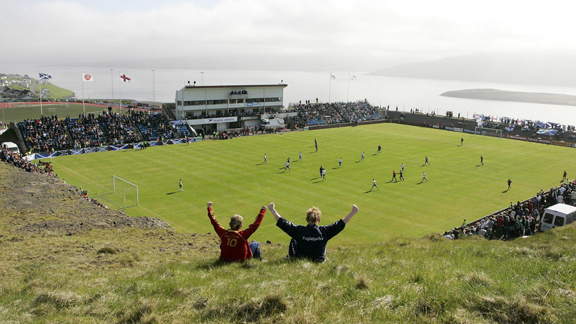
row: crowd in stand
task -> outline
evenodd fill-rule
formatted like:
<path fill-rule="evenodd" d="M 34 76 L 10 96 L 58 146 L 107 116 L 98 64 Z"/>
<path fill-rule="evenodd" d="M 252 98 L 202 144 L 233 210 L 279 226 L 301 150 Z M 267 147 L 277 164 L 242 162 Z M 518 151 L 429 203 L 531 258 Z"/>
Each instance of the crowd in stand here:
<path fill-rule="evenodd" d="M 73 148 L 73 141 L 67 136 L 66 127 L 62 120 L 59 120 L 57 116 L 46 116 L 39 119 L 27 119 L 18 123 L 19 128 L 23 136 L 24 141 L 27 147 L 29 147 L 32 152 L 49 152 L 57 150 L 63 150 Z"/>
<path fill-rule="evenodd" d="M 380 119 L 377 109 L 365 101 L 363 102 L 350 102 L 346 103 L 342 102 L 328 103 L 319 103 L 311 104 L 308 100 L 304 104 L 300 103 L 293 108 L 298 113 L 294 118 L 295 124 L 304 126 L 328 124 L 341 123 L 350 123 L 375 120 Z"/>
<path fill-rule="evenodd" d="M 547 192 L 541 191 L 532 198 L 525 201 L 513 204 L 508 208 L 490 216 L 483 218 L 478 221 L 468 224 L 465 219 L 462 226 L 445 232 L 443 236 L 449 239 L 457 239 L 465 236 L 474 235 L 479 235 L 486 238 L 506 240 L 522 236 L 533 235 L 538 231 L 541 221 L 541 216 L 546 208 L 559 203 L 563 203 L 571 205 L 576 205 L 576 180 L 574 181 L 565 183 L 556 188 L 552 188 Z"/>
<path fill-rule="evenodd" d="M 33 153 L 52 152 L 62 150 L 74 149 L 140 142 L 141 138 L 134 128 L 134 123 L 140 129 L 144 140 L 155 140 L 181 138 L 191 135 L 185 125 L 176 126 L 171 124 L 163 113 L 151 113 L 140 111 L 133 111 L 123 115 L 109 109 L 98 113 L 81 114 L 76 118 L 58 119 L 58 116 L 49 116 L 38 119 L 27 119 L 17 124 L 27 147 Z"/>
<path fill-rule="evenodd" d="M 152 113 L 145 111 L 132 111 L 132 118 L 142 134 L 145 140 L 150 141 L 150 140 L 169 139 L 175 138 L 175 134 L 179 133 L 175 126 L 171 125 L 165 115 L 161 113 Z M 181 138 L 189 134 L 179 134 Z"/>

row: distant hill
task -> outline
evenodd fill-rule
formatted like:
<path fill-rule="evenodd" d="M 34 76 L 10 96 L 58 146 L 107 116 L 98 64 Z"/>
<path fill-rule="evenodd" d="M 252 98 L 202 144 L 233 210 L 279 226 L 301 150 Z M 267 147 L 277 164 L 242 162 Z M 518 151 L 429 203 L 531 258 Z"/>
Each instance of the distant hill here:
<path fill-rule="evenodd" d="M 521 102 L 560 105 L 576 106 L 576 96 L 562 94 L 544 93 L 524 92 L 508 91 L 492 89 L 467 89 L 465 90 L 450 91 L 442 93 L 441 96 L 460 98 L 488 100 Z"/>
<path fill-rule="evenodd" d="M 509 52 L 507 53 L 479 53 L 445 58 L 435 61 L 426 62 L 406 63 L 372 72 L 368 75 L 375 75 L 399 77 L 441 79 L 502 83 L 527 84 L 558 86 L 576 86 L 576 62 L 573 58 L 575 53 L 555 53 Z"/>

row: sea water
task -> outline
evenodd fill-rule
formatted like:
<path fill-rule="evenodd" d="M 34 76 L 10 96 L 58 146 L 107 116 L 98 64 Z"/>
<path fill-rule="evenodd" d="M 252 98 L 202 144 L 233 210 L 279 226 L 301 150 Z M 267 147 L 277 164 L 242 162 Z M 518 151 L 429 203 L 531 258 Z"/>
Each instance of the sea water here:
<path fill-rule="evenodd" d="M 50 74 L 54 85 L 74 91 L 77 98 L 89 100 L 98 99 L 132 99 L 144 101 L 174 102 L 175 92 L 188 84 L 205 85 L 224 85 L 287 84 L 284 93 L 284 105 L 307 100 L 326 102 L 368 100 L 371 104 L 406 111 L 417 109 L 426 113 L 444 114 L 448 111 L 452 111 L 454 116 L 471 117 L 475 114 L 554 122 L 576 126 L 576 107 L 568 106 L 453 98 L 440 96 L 443 92 L 467 89 L 495 89 L 512 91 L 539 92 L 576 95 L 576 88 L 547 86 L 426 79 L 372 76 L 364 72 L 314 71 L 259 71 L 225 70 L 163 69 L 128 69 L 118 68 L 14 65 L 6 66 L 0 65 L 0 73 L 26 74 L 37 79 L 39 72 Z M 82 73 L 92 74 L 94 82 L 82 82 Z M 128 83 L 121 82 L 120 74 L 124 74 L 132 80 Z"/>

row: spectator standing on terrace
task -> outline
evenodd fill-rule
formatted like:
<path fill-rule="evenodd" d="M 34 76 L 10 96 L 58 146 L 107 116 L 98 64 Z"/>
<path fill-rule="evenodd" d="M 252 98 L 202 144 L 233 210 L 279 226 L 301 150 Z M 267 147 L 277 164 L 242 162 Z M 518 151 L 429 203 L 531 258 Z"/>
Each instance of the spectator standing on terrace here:
<path fill-rule="evenodd" d="M 323 226 L 319 226 L 321 219 L 321 211 L 316 206 L 308 209 L 306 218 L 307 226 L 295 225 L 281 217 L 275 209 L 275 203 L 270 203 L 268 207 L 270 211 L 277 221 L 276 225 L 291 237 L 289 248 L 289 258 L 307 258 L 315 262 L 325 262 L 326 258 L 326 246 L 328 241 L 342 231 L 350 220 L 359 210 L 357 206 L 353 205 L 351 212 L 344 218 L 332 224 Z"/>
<path fill-rule="evenodd" d="M 259 213 L 256 218 L 254 223 L 250 225 L 247 229 L 240 231 L 243 224 L 243 217 L 237 214 L 232 216 L 229 224 L 230 228 L 229 230 L 225 230 L 220 224 L 216 218 L 212 209 L 213 202 L 208 202 L 207 205 L 209 219 L 221 241 L 221 248 L 220 259 L 229 262 L 241 262 L 252 257 L 261 259 L 261 255 L 259 243 L 254 241 L 251 243 L 248 242 L 249 237 L 258 229 L 263 219 L 266 210 L 266 206 L 262 206 Z"/>

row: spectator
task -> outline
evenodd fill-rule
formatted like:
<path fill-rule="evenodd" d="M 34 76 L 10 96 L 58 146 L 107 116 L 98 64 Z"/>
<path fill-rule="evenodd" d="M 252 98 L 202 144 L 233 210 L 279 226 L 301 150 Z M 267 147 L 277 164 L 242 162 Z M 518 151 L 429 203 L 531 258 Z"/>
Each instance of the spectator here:
<path fill-rule="evenodd" d="M 243 218 L 239 215 L 232 216 L 230 223 L 230 230 L 225 230 L 216 219 L 212 208 L 213 202 L 207 202 L 208 216 L 216 232 L 221 240 L 221 250 L 220 259 L 225 261 L 234 262 L 232 261 L 241 262 L 253 257 L 261 259 L 261 255 L 259 243 L 254 241 L 252 243 L 248 243 L 248 239 L 259 227 L 266 211 L 266 206 L 262 206 L 259 213 L 256 218 L 255 222 L 248 227 L 250 228 L 240 231 L 243 224 Z"/>
<path fill-rule="evenodd" d="M 332 224 L 323 226 L 319 226 L 321 219 L 321 211 L 316 207 L 310 208 L 307 212 L 306 220 L 308 224 L 307 226 L 295 225 L 281 217 L 276 210 L 274 202 L 269 204 L 270 211 L 277 221 L 276 225 L 291 237 L 289 248 L 289 257 L 294 258 L 304 257 L 316 262 L 324 262 L 326 258 L 326 246 L 328 241 L 342 231 L 350 220 L 359 210 L 357 206 L 353 205 L 351 212 L 344 218 Z"/>

